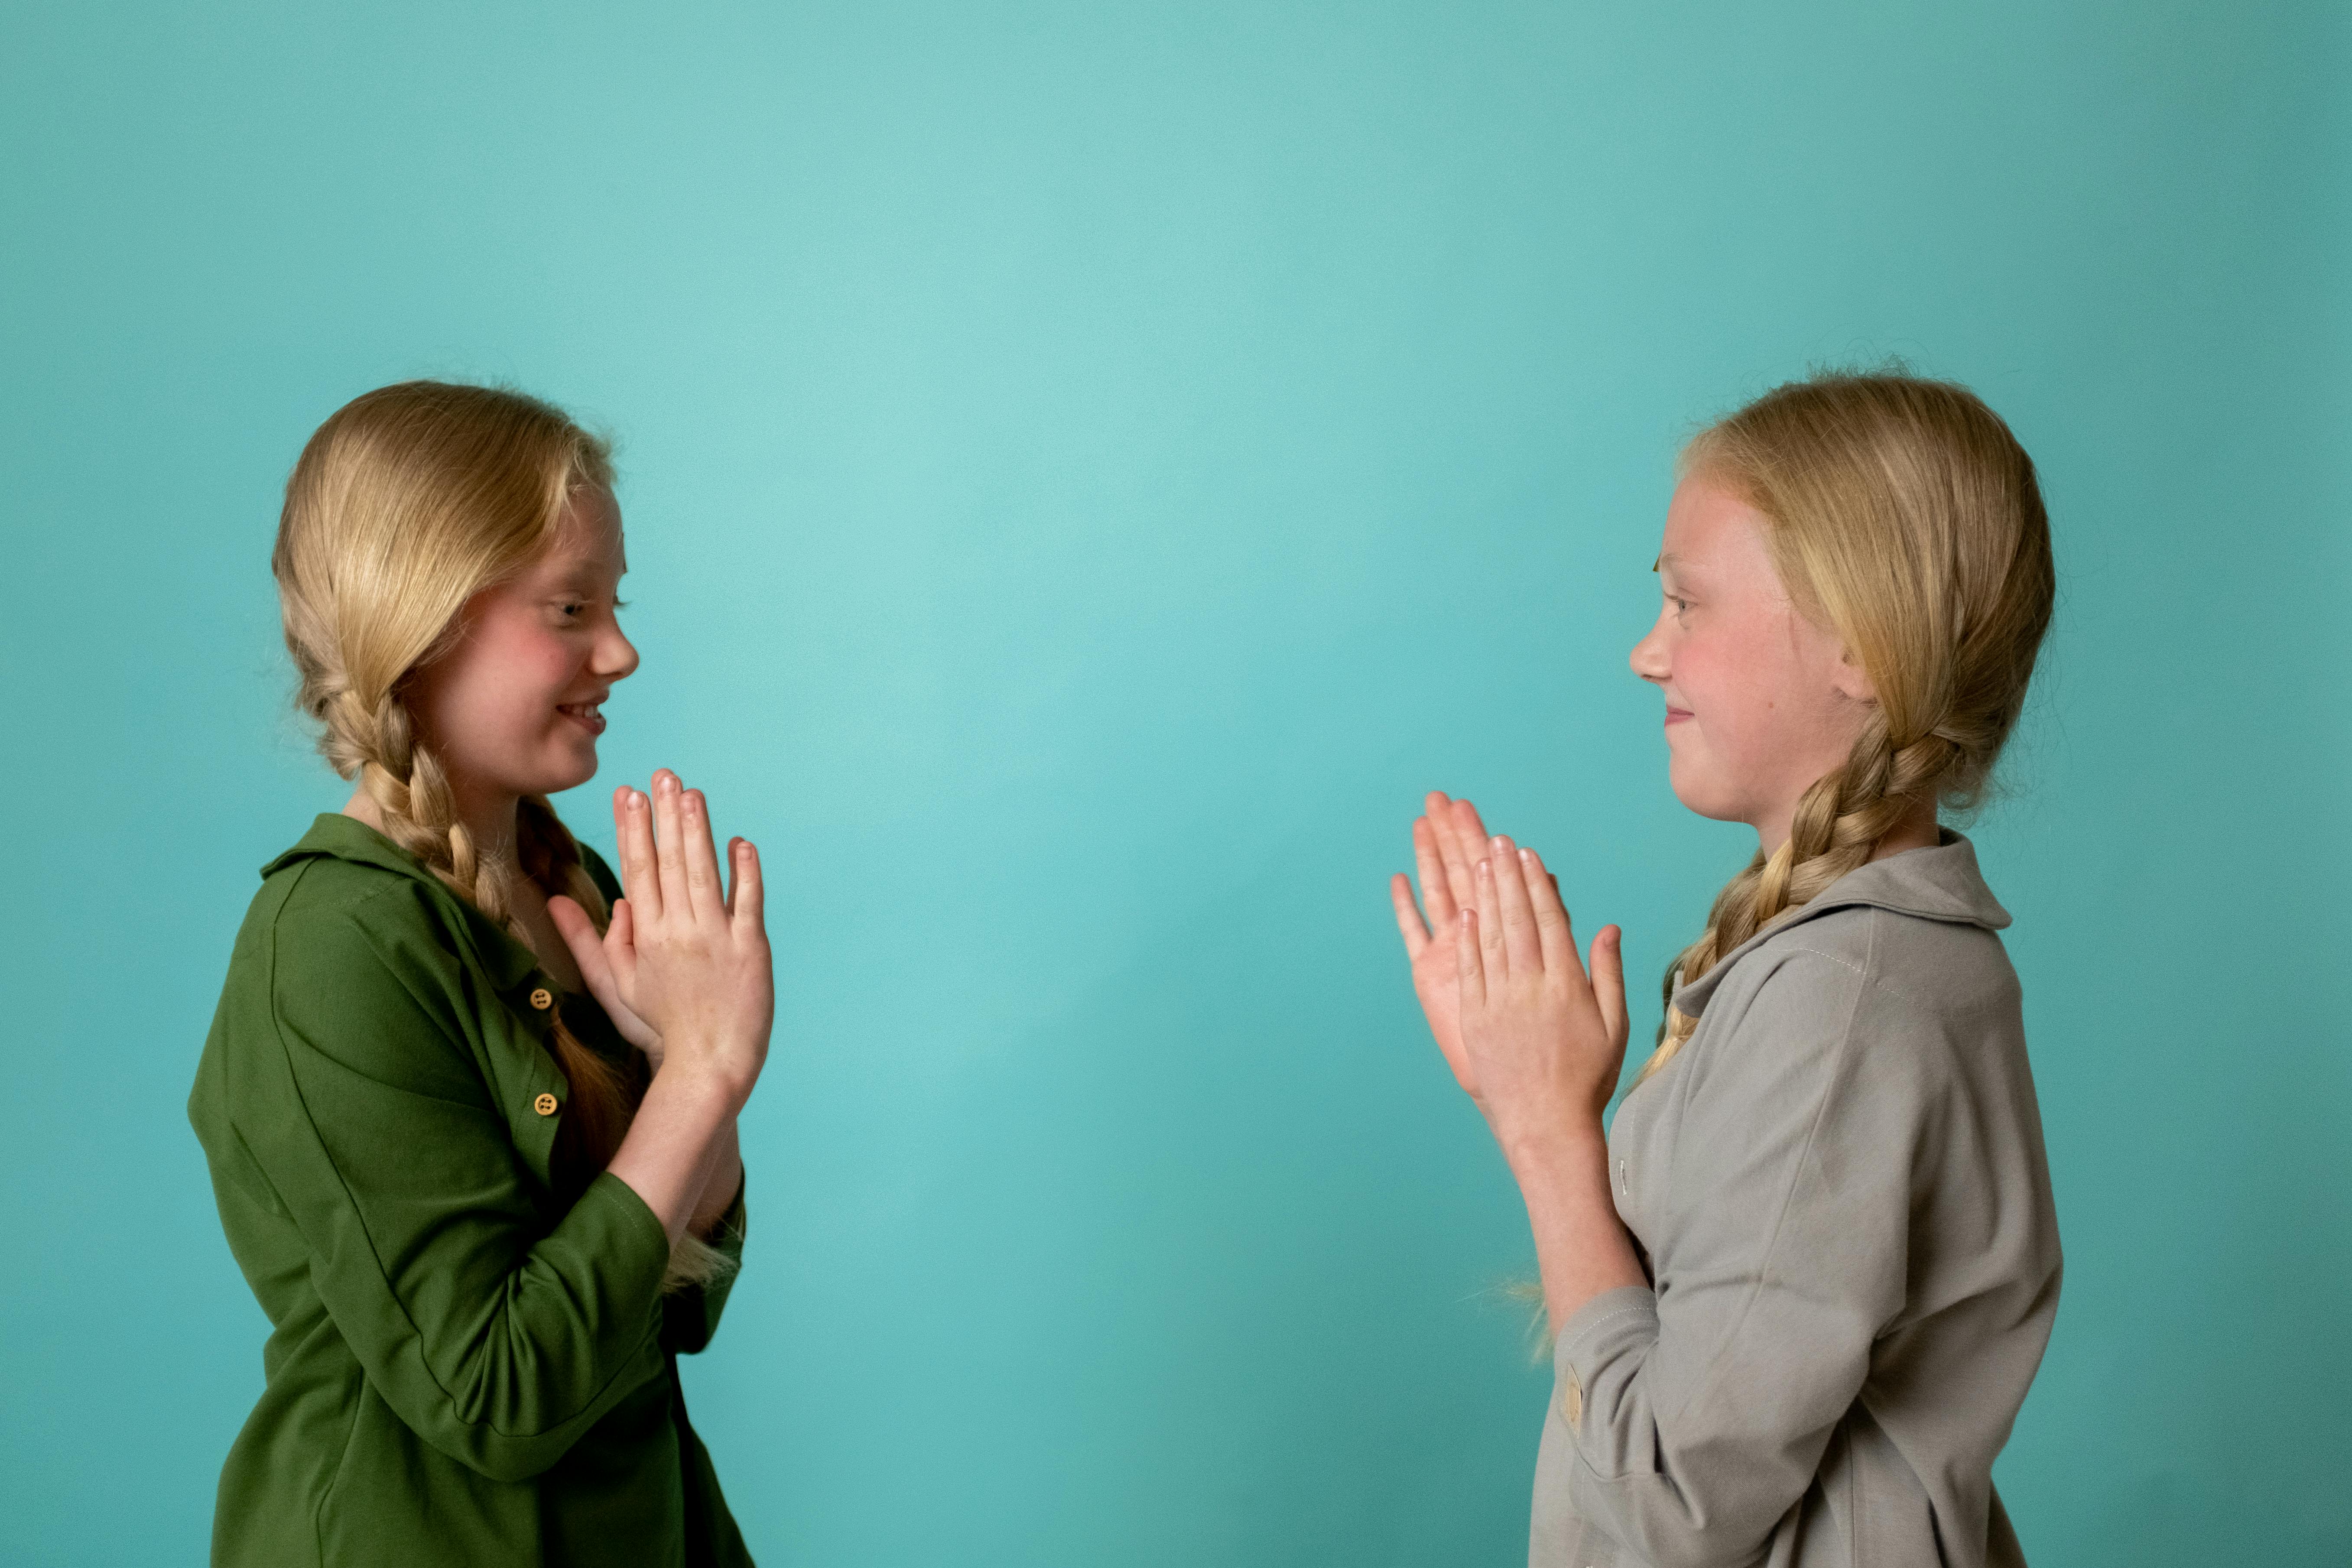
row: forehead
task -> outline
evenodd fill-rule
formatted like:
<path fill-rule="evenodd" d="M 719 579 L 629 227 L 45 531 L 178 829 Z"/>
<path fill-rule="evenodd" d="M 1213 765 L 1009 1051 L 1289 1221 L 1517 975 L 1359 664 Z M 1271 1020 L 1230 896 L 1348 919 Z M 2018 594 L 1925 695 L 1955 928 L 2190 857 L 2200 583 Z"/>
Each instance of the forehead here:
<path fill-rule="evenodd" d="M 525 574 L 531 576 L 583 573 L 619 576 L 626 571 L 625 542 L 619 507 L 607 491 L 592 487 L 573 492 L 545 548 Z"/>
<path fill-rule="evenodd" d="M 1737 490 L 1703 473 L 1693 473 L 1681 479 L 1670 502 L 1662 542 L 1661 569 L 1685 573 L 1745 574 L 1760 568 L 1769 575 L 1770 564 L 1764 537 L 1765 520 Z"/>

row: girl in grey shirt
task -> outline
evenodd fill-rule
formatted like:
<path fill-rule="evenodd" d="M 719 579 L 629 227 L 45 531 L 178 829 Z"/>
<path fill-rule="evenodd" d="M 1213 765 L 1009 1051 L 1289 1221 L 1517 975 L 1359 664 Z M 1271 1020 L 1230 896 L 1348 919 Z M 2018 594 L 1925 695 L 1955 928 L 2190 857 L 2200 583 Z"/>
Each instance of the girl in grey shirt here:
<path fill-rule="evenodd" d="M 1965 1568 L 2024 1561 L 1990 1477 L 2046 1344 L 2059 1289 L 2059 1242 L 2014 974 L 1997 934 L 2010 921 L 1937 810 L 1975 797 L 2018 716 L 2053 596 L 2048 529 L 2032 463 L 1999 417 L 1963 387 L 1896 376 L 1831 374 L 1779 388 L 1701 434 L 1686 449 L 1658 562 L 1664 605 L 1631 662 L 1664 695 L 1672 788 L 1693 811 L 1755 826 L 1759 847 L 1670 972 L 1661 1039 L 1605 1137 L 1601 1124 L 1628 1037 L 1619 931 L 1603 927 L 1581 963 L 1568 915 L 1539 857 L 1486 831 L 1470 804 L 1433 794 L 1413 830 L 1422 901 L 1401 876 L 1393 890 L 1417 992 L 1444 1057 L 1487 1119 L 1527 1200 L 1554 1342 L 1555 1387 L 1537 1461 L 1530 1568 L 1705 1564 Z"/>

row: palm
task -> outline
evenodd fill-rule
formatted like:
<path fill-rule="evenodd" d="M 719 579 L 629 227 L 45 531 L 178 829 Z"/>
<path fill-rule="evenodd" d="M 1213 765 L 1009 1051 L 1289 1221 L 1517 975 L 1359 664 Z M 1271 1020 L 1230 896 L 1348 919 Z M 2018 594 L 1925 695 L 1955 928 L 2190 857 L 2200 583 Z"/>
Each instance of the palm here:
<path fill-rule="evenodd" d="M 1435 1041 L 1464 1090 L 1476 1096 L 1476 1081 L 1462 1043 L 1454 931 L 1462 910 L 1475 903 L 1472 868 L 1485 853 L 1486 830 L 1474 805 L 1433 792 L 1426 799 L 1424 816 L 1412 826 L 1420 899 L 1405 877 L 1392 879 L 1392 900 L 1409 958 L 1413 986 Z"/>

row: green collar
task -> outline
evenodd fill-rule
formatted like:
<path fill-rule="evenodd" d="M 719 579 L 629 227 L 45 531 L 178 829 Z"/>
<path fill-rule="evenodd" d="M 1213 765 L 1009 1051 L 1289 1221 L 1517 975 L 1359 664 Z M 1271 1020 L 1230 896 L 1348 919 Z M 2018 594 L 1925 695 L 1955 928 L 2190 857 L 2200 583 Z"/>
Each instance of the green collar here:
<path fill-rule="evenodd" d="M 310 828 L 296 845 L 260 868 L 265 879 L 295 862 L 310 858 L 331 858 L 384 869 L 424 883 L 457 912 L 473 938 L 477 959 L 497 990 L 510 991 L 539 970 L 538 956 L 390 838 L 357 819 L 339 812 L 319 815 Z"/>

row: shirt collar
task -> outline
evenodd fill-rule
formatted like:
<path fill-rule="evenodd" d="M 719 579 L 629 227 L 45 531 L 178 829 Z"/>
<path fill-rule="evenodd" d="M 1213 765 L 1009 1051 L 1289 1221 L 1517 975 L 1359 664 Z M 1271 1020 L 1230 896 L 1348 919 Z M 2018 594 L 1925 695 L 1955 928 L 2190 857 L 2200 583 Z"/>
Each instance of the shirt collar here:
<path fill-rule="evenodd" d="M 1706 974 L 1676 990 L 1672 1005 L 1687 1016 L 1698 1016 L 1736 959 L 1790 929 L 1843 908 L 1872 907 L 1924 919 L 1999 931 L 2011 924 L 2011 918 L 1984 882 L 1972 845 L 1964 836 L 1939 826 L 1937 845 L 1906 851 L 1864 864 L 1833 882 L 1811 901 L 1780 917 L 1719 960 Z"/>
<path fill-rule="evenodd" d="M 538 956 L 470 902 L 460 897 L 429 868 L 382 833 L 356 818 L 339 812 L 318 815 L 309 832 L 294 846 L 260 868 L 264 879 L 300 859 L 324 857 L 378 868 L 422 882 L 457 910 L 472 938 L 478 959 L 498 990 L 511 990 L 538 969 Z"/>

